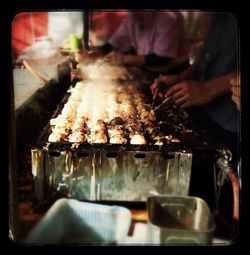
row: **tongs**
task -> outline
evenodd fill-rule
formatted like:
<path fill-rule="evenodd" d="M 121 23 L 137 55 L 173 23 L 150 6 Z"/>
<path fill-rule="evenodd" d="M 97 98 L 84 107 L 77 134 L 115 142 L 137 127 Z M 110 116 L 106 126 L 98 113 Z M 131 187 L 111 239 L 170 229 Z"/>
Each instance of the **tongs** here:
<path fill-rule="evenodd" d="M 171 97 L 166 97 L 160 104 L 153 109 L 152 109 L 154 112 L 158 110 L 166 103 L 171 100 Z M 154 103 L 154 98 L 153 101 Z"/>
<path fill-rule="evenodd" d="M 153 96 L 153 98 L 151 106 L 152 110 L 155 104 L 155 101 L 159 91 L 159 88 L 158 88 L 154 91 Z"/>

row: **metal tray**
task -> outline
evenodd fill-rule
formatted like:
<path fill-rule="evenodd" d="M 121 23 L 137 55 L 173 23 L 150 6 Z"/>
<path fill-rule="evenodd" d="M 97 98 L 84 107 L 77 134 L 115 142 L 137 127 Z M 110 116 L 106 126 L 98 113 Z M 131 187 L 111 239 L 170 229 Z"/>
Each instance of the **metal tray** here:
<path fill-rule="evenodd" d="M 147 207 L 149 220 L 148 221 L 148 240 L 153 243 L 170 244 L 211 244 L 214 230 L 215 230 L 215 225 L 213 217 L 205 201 L 197 197 L 173 196 L 150 196 L 147 200 Z"/>

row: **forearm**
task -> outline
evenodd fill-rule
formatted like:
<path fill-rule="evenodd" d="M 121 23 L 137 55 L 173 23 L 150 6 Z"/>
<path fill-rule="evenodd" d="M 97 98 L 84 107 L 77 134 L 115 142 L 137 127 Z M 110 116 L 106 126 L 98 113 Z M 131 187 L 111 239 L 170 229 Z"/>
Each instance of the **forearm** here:
<path fill-rule="evenodd" d="M 145 56 L 137 55 L 124 55 L 123 62 L 124 64 L 137 66 L 140 67 L 145 65 Z"/>
<path fill-rule="evenodd" d="M 91 49 L 89 53 L 86 55 L 90 58 L 89 59 L 93 60 L 97 60 L 97 59 L 102 57 L 111 52 L 112 50 L 112 45 L 111 45 L 108 43 L 105 44 L 101 46 L 95 46 L 91 47 Z"/>
<path fill-rule="evenodd" d="M 90 53 L 89 51 L 89 55 L 90 55 L 92 59 L 97 59 L 102 57 L 107 54 L 106 51 L 105 53 L 106 47 L 104 51 L 103 48 L 98 46 L 94 46 L 96 47 L 92 47 Z"/>
<path fill-rule="evenodd" d="M 205 81 L 205 86 L 206 86 L 209 92 L 211 99 L 214 99 L 219 96 L 231 93 L 231 89 L 230 78 L 231 80 L 234 76 L 236 72 L 235 71 L 219 77 L 206 82 Z"/>
<path fill-rule="evenodd" d="M 191 65 L 186 69 L 178 75 L 178 82 L 180 82 L 186 80 L 192 79 L 192 77 L 194 73 L 197 66 L 198 65 L 195 64 Z"/>
<path fill-rule="evenodd" d="M 81 50 L 75 51 L 74 54 L 75 60 L 80 63 L 83 63 L 92 62 L 102 57 L 102 55 L 100 51 L 96 49 L 93 49 L 89 52 L 85 52 Z"/>
<path fill-rule="evenodd" d="M 94 61 L 98 59 L 103 57 L 102 53 L 100 52 L 91 52 L 89 55 L 90 59 Z"/>
<path fill-rule="evenodd" d="M 112 53 L 113 48 L 111 44 L 107 43 L 103 44 L 105 45 L 95 47 L 95 51 L 102 55 L 103 56 L 104 56 L 110 53 L 111 51 Z"/>
<path fill-rule="evenodd" d="M 144 56 L 140 55 L 129 54 L 125 55 L 123 60 L 124 64 L 128 64 L 138 66 L 144 66 L 144 65 L 149 67 L 158 66 L 163 66 L 167 64 L 170 59 L 171 58 L 166 57 L 162 57 L 157 55 L 158 54 L 151 53 L 153 54 L 148 54 Z"/>

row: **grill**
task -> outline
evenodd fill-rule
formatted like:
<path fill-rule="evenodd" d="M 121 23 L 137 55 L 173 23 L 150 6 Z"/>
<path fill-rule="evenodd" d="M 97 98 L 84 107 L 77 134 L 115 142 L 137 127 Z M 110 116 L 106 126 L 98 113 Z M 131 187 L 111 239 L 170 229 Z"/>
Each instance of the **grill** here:
<path fill-rule="evenodd" d="M 48 143 L 48 138 L 51 133 L 51 127 L 50 123 L 47 124 L 36 143 L 31 150 L 32 158 L 32 170 L 34 185 L 34 192 L 36 203 L 41 204 L 54 201 L 58 197 L 76 198 L 80 200 L 95 201 L 122 201 L 145 202 L 150 193 L 155 193 L 171 195 L 189 195 L 190 179 L 193 159 L 195 155 L 201 151 L 211 154 L 212 159 L 218 149 L 223 148 L 218 142 L 213 140 L 202 130 L 193 123 L 189 118 L 183 117 L 183 112 L 176 108 L 172 109 L 170 104 L 166 104 L 157 114 L 157 122 L 162 123 L 159 127 L 161 131 L 166 130 L 174 136 L 179 138 L 180 142 L 163 142 L 162 145 L 154 145 L 149 139 L 147 144 L 140 145 L 130 144 L 105 144 L 73 143 L 65 141 Z M 70 97 L 70 92 L 68 91 L 53 114 L 52 118 L 57 117 L 61 112 L 63 107 Z M 139 81 L 144 82 L 148 79 L 140 77 L 137 70 L 132 69 L 133 81 Z M 176 124 L 179 127 L 187 127 L 194 131 L 191 133 L 186 133 L 180 128 L 176 128 Z M 173 113 L 175 118 L 170 120 L 166 114 L 170 108 Z M 125 87 L 128 81 L 120 81 Z M 151 101 L 150 97 L 145 100 Z M 146 88 L 144 92 L 146 95 Z"/>

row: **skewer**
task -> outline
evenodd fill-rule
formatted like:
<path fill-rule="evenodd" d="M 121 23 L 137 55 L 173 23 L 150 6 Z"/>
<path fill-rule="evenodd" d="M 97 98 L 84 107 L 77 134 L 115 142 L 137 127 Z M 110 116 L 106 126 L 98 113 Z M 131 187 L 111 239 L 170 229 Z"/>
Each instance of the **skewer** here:
<path fill-rule="evenodd" d="M 164 104 L 170 100 L 171 100 L 171 97 L 167 97 L 163 100 L 164 101 L 152 110 L 155 111 L 162 107 Z"/>
<path fill-rule="evenodd" d="M 156 97 L 156 93 L 154 93 L 153 98 L 152 104 L 151 105 L 152 110 L 153 109 L 155 102 Z"/>
<path fill-rule="evenodd" d="M 39 72 L 30 62 L 30 60 L 29 62 L 26 58 L 26 60 L 23 60 L 23 63 L 27 70 L 29 70 L 34 77 L 35 77 L 41 82 L 45 84 L 47 84 L 49 81 L 49 79 Z"/>
<path fill-rule="evenodd" d="M 154 91 L 153 98 L 153 99 L 151 107 L 153 110 L 153 108 L 155 104 L 155 100 L 158 94 L 159 90 L 159 88 L 158 88 Z"/>

